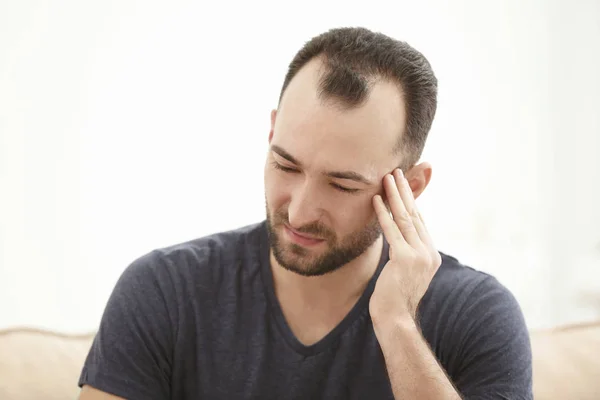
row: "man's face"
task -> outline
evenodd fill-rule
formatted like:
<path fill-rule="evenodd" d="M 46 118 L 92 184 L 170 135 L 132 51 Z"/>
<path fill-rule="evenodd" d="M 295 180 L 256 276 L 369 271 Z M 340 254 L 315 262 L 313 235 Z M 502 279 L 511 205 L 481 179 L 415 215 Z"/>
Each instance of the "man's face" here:
<path fill-rule="evenodd" d="M 323 103 L 317 96 L 321 64 L 317 58 L 308 63 L 293 79 L 286 90 L 277 113 L 273 112 L 271 132 L 269 139 L 270 147 L 265 166 L 265 190 L 268 226 L 273 253 L 278 263 L 285 268 L 305 276 L 321 275 L 335 270 L 361 255 L 377 240 L 381 232 L 372 204 L 372 196 L 382 193 L 382 178 L 400 164 L 400 156 L 393 156 L 392 151 L 405 124 L 404 106 L 399 91 L 392 83 L 378 82 L 372 90 L 366 103 L 355 109 L 343 110 L 327 102 Z"/>

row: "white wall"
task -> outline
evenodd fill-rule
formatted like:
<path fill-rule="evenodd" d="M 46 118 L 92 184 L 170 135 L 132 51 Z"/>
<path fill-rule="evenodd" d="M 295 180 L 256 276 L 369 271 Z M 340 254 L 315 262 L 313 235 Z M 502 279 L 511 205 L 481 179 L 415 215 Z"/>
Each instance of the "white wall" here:
<path fill-rule="evenodd" d="M 116 279 L 131 260 L 155 248 L 258 221 L 264 217 L 262 172 L 271 110 L 275 105 L 288 62 L 305 41 L 329 27 L 360 24 L 407 41 L 427 55 L 440 80 L 439 111 L 424 158 L 435 165 L 433 182 L 419 202 L 438 247 L 475 267 L 496 275 L 518 297 L 531 328 L 600 318 L 600 163 L 597 158 L 600 148 L 600 1 L 516 0 L 499 2 L 459 1 L 279 2 L 155 2 L 141 1 L 4 1 L 0 4 L 0 327 L 27 325 L 75 332 L 95 329 Z"/>

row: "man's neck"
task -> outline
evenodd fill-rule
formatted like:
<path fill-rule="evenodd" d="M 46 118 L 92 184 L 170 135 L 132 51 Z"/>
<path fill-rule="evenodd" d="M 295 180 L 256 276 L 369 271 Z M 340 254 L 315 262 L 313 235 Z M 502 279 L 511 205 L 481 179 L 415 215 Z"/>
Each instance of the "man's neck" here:
<path fill-rule="evenodd" d="M 270 259 L 276 296 L 282 301 L 282 296 L 286 296 L 284 301 L 311 309 L 322 309 L 325 305 L 332 310 L 347 307 L 354 304 L 362 294 L 376 270 L 380 261 L 383 243 L 383 236 L 382 236 L 360 256 L 344 266 L 330 273 L 321 276 L 307 277 L 288 270 L 280 266 L 271 252 Z"/>

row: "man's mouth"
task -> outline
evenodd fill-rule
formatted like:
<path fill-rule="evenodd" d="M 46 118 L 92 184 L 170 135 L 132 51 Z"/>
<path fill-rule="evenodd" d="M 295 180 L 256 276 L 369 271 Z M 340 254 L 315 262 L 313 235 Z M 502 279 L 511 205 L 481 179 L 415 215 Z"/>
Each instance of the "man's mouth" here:
<path fill-rule="evenodd" d="M 324 242 L 324 239 L 313 237 L 297 231 L 287 225 L 284 224 L 284 229 L 288 237 L 294 242 L 301 245 L 306 246 L 312 246 Z"/>

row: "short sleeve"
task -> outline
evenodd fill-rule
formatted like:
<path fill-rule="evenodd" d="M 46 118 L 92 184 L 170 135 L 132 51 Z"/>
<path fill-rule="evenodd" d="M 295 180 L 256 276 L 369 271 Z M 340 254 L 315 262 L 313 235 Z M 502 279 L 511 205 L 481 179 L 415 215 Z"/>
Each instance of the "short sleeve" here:
<path fill-rule="evenodd" d="M 532 399 L 532 359 L 529 333 L 520 307 L 511 292 L 490 275 L 486 276 L 473 288 L 460 310 L 450 331 L 452 342 L 457 348 L 455 365 L 452 378 L 456 386 L 465 399 L 472 400 L 497 399 L 524 400 Z"/>
<path fill-rule="evenodd" d="M 161 263 L 158 252 L 154 252 L 140 258 L 127 267 L 118 280 L 109 298 L 101 320 L 99 328 L 83 367 L 78 386 L 89 385 L 97 389 L 129 400 L 144 399 L 162 400 L 170 398 L 170 381 L 172 362 L 176 307 L 168 304 L 169 297 L 165 290 L 169 283 L 168 273 Z"/>

